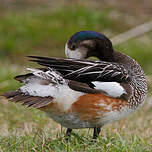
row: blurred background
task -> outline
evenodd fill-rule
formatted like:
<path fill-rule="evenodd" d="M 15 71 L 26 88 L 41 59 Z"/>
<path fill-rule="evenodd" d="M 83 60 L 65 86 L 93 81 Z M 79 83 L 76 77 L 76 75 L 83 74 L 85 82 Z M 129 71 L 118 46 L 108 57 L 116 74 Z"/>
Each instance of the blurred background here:
<path fill-rule="evenodd" d="M 33 66 L 33 63 L 29 63 L 27 58 L 24 56 L 31 55 L 51 56 L 58 57 L 65 57 L 64 50 L 64 46 L 69 37 L 74 33 L 83 30 L 92 30 L 100 32 L 111 38 L 132 28 L 151 20 L 152 10 L 151 0 L 126 0 L 128 1 L 117 0 L 53 0 L 0 0 L 0 92 L 16 89 L 19 85 L 13 78 L 15 75 L 26 72 L 26 67 Z M 34 131 L 40 129 L 56 136 L 59 126 L 46 117 L 44 113 L 37 110 L 30 109 L 30 111 L 19 105 L 8 103 L 5 99 L 1 99 L 0 108 L 0 136 L 1 142 L 0 147 L 8 149 L 7 145 L 7 141 L 16 143 L 16 134 L 22 136 L 20 138 L 29 136 L 29 133 L 34 136 Z M 115 49 L 125 53 L 137 60 L 143 68 L 147 76 L 149 89 L 150 93 L 152 89 L 152 30 L 137 37 L 114 46 Z M 115 130 L 117 127 L 120 133 L 125 133 L 120 131 L 123 127 L 129 128 L 127 134 L 130 134 L 130 130 L 134 130 L 135 135 L 139 135 L 143 139 L 147 139 L 147 143 L 152 137 L 152 122 L 151 118 L 152 114 L 152 108 L 151 95 L 149 92 L 147 102 L 142 109 L 142 110 L 130 118 L 121 121 L 112 126 L 111 125 L 103 131 L 111 131 L 111 135 L 115 134 Z M 10 141 L 7 136 L 12 136 Z M 124 125 L 126 120 L 128 126 Z M 148 144 L 141 147 L 148 147 Z M 144 134 L 140 132 L 144 129 Z M 136 122 L 130 121 L 136 119 Z"/>
<path fill-rule="evenodd" d="M 0 90 L 2 91 L 9 90 L 9 84 L 13 82 L 9 82 L 8 77 L 11 78 L 12 74 L 10 77 L 5 73 L 9 69 L 5 67 L 12 65 L 12 69 L 17 68 L 13 73 L 19 71 L 20 72 L 18 65 L 22 66 L 28 64 L 27 59 L 25 56 L 30 55 L 53 56 L 60 57 L 64 57 L 64 46 L 69 37 L 74 33 L 81 30 L 92 30 L 100 32 L 106 35 L 111 38 L 132 28 L 151 20 L 152 9 L 152 5 L 150 4 L 150 0 L 146 0 L 142 1 L 134 0 L 123 1 L 119 0 L 95 0 L 93 1 L 89 0 L 85 1 L 79 0 L 27 0 L 0 0 L 0 65 L 7 64 L 1 67 L 0 70 L 1 74 L 0 79 Z M 151 31 L 134 38 L 115 46 L 115 49 L 119 50 L 129 55 L 137 60 L 142 66 L 146 74 L 152 74 L 152 67 L 151 69 L 152 61 L 151 59 L 152 55 L 152 31 Z M 15 85 L 11 85 L 11 89 Z"/>

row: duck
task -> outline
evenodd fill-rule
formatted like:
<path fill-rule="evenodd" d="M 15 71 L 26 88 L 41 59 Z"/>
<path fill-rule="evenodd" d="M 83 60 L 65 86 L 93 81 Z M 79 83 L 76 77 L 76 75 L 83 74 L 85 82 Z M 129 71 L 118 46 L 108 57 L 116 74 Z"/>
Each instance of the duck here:
<path fill-rule="evenodd" d="M 131 114 L 142 106 L 145 100 L 147 92 L 147 84 L 144 72 L 139 64 L 132 58 L 114 49 L 111 41 L 104 34 L 93 31 L 81 31 L 72 35 L 65 45 L 65 53 L 67 58 L 44 57 L 40 56 L 28 56 L 31 62 L 35 62 L 44 67 L 41 68 L 34 69 L 32 68 L 27 68 L 30 72 L 26 74 L 17 76 L 14 78 L 18 81 L 23 84 L 21 87 L 14 91 L 7 92 L 3 94 L 7 99 L 21 104 L 25 106 L 39 109 L 47 113 L 49 117 L 66 128 L 67 128 L 66 135 L 70 137 L 73 129 L 91 128 L 94 129 L 93 134 L 93 139 L 96 139 L 99 135 L 103 126 L 121 119 Z M 88 59 L 93 56 L 99 59 L 94 61 Z"/>

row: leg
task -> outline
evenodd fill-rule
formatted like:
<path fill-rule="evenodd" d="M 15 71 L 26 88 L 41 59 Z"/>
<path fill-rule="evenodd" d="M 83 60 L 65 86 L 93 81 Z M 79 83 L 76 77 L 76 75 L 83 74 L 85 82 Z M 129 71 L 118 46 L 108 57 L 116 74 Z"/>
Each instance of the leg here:
<path fill-rule="evenodd" d="M 66 135 L 66 137 L 70 137 L 71 135 L 72 129 L 71 128 L 67 128 Z"/>
<path fill-rule="evenodd" d="M 93 135 L 93 139 L 97 139 L 98 136 L 101 130 L 101 127 L 95 127 L 94 130 Z"/>

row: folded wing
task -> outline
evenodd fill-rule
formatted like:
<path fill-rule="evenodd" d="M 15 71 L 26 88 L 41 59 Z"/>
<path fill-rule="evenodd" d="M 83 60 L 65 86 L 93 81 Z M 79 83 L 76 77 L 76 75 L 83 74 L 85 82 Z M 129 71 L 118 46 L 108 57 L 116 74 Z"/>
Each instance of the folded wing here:
<path fill-rule="evenodd" d="M 38 64 L 56 69 L 58 71 L 62 74 L 64 78 L 81 82 L 101 81 L 108 82 L 117 82 L 121 83 L 128 82 L 130 81 L 130 77 L 127 70 L 125 69 L 124 65 L 115 63 L 98 61 L 78 60 L 72 59 L 54 58 L 49 58 L 43 57 L 31 56 L 29 57 L 34 59 L 30 60 L 38 63 Z"/>

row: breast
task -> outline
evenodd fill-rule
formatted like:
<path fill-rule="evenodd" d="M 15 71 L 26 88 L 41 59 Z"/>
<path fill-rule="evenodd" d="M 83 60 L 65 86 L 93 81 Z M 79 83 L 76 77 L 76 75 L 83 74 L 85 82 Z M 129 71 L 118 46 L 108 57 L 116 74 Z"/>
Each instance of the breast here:
<path fill-rule="evenodd" d="M 129 112 L 130 113 L 128 106 L 129 105 L 127 101 L 110 97 L 100 94 L 88 94 L 81 96 L 72 106 L 72 111 L 78 114 L 80 119 L 84 121 L 86 121 L 94 123 L 95 125 L 98 124 L 104 125 L 104 123 L 108 123 L 108 121 L 116 120 L 118 117 L 118 119 L 125 116 L 125 112 L 127 116 Z M 106 120 L 107 118 L 107 122 Z M 103 123 L 102 121 L 103 119 Z"/>

